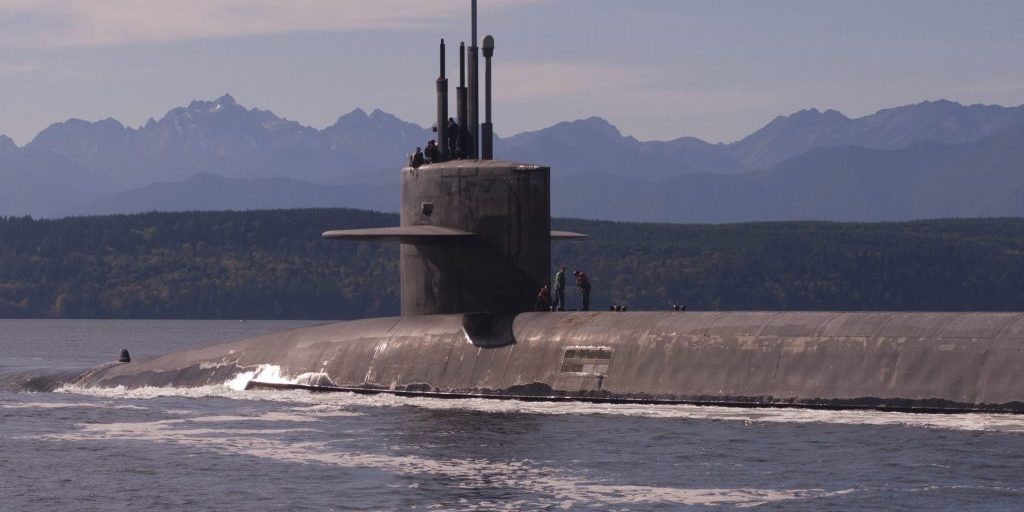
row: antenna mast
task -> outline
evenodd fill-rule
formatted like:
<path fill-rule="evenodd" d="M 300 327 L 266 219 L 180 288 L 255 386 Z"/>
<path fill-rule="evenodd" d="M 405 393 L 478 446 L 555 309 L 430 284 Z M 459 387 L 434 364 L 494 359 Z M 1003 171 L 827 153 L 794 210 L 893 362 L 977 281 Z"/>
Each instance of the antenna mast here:
<path fill-rule="evenodd" d="M 479 89 L 478 64 L 477 27 L 477 0 L 471 0 L 471 45 L 468 49 L 468 65 L 469 69 L 468 100 L 468 145 L 467 158 L 474 159 L 479 158 Z"/>

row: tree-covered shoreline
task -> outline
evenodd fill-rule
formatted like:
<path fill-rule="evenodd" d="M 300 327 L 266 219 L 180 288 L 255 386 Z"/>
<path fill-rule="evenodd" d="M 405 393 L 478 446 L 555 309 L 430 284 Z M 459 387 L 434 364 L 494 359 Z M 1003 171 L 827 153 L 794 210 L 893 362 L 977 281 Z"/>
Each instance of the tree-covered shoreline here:
<path fill-rule="evenodd" d="M 398 225 L 397 215 L 346 209 L 154 213 L 38 220 L 25 217 L 0 217 L 0 318 L 188 318 L 345 319 L 399 314 L 398 247 L 393 244 L 326 241 L 319 237 L 324 230 Z M 553 228 L 588 233 L 590 241 L 554 243 L 552 265 L 564 264 L 586 271 L 594 285 L 594 308 L 626 303 L 632 309 L 667 310 L 674 302 L 695 310 L 1024 310 L 1024 219 L 954 219 L 893 223 L 779 222 L 714 225 L 681 225 L 554 219 Z M 570 289 L 570 306 L 579 302 Z"/>

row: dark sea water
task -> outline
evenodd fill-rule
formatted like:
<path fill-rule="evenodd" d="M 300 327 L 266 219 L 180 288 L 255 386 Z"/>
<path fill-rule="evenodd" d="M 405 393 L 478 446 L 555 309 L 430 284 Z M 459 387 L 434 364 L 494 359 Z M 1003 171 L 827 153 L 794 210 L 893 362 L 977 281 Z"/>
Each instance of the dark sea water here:
<path fill-rule="evenodd" d="M 768 510 L 1024 510 L 1024 416 L 978 414 L 938 415 L 703 407 L 528 403 L 475 400 L 458 401 L 275 391 L 245 392 L 226 385 L 195 389 L 90 390 L 67 389 L 54 393 L 0 392 L 0 511 L 219 510 L 666 510 L 754 508 Z M 87 367 L 112 360 L 123 347 L 138 359 L 190 346 L 307 325 L 301 322 L 132 321 L 0 321 L 0 373 L 29 369 Z"/>

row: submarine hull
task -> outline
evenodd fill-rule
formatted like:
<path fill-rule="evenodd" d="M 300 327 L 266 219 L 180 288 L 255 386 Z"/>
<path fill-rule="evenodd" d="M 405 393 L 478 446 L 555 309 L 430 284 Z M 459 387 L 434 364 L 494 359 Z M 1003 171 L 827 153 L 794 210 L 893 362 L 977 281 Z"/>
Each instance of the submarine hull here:
<path fill-rule="evenodd" d="M 387 392 L 408 395 L 628 402 L 878 409 L 947 412 L 974 411 L 1024 412 L 1024 313 L 637 312 L 522 313 L 512 318 L 510 343 L 500 346 L 476 342 L 463 314 L 368 319 L 327 324 L 164 355 L 147 361 L 101 367 L 75 378 L 73 384 L 92 387 L 203 386 L 243 379 L 249 388 L 296 388 L 320 391 Z"/>

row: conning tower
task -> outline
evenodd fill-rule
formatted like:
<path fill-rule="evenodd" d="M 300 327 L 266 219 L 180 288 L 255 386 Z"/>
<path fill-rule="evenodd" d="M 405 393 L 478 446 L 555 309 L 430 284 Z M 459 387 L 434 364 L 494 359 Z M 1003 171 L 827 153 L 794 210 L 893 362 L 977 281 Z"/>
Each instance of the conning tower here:
<path fill-rule="evenodd" d="M 550 170 L 548 166 L 493 160 L 493 132 L 491 116 L 491 59 L 494 48 L 494 37 L 484 36 L 483 42 L 486 64 L 485 96 L 486 108 L 483 130 L 479 125 L 476 30 L 476 0 L 472 4 L 472 41 L 468 63 L 461 57 L 464 44 L 460 44 L 460 83 L 457 100 L 458 118 L 469 125 L 460 124 L 457 137 L 461 141 L 459 151 L 442 153 L 442 161 L 401 169 L 400 227 L 393 228 L 329 231 L 322 235 L 329 239 L 398 241 L 401 245 L 401 307 L 403 316 L 468 313 L 485 313 L 492 317 L 507 318 L 533 309 L 537 292 L 549 279 L 552 240 L 586 238 L 582 234 L 550 231 Z M 445 45 L 442 39 L 440 47 L 440 74 L 436 81 L 437 99 L 437 129 L 439 146 L 446 146 L 448 134 L 443 122 L 447 119 L 448 93 L 445 65 Z M 462 82 L 469 71 L 468 95 Z"/>
<path fill-rule="evenodd" d="M 416 230 L 439 228 L 445 232 L 408 241 L 401 246 L 402 316 L 451 313 L 516 313 L 532 310 L 536 291 L 547 281 L 550 263 L 550 172 L 548 167 L 485 160 L 455 160 L 416 168 L 406 167 L 401 172 L 401 227 Z"/>

